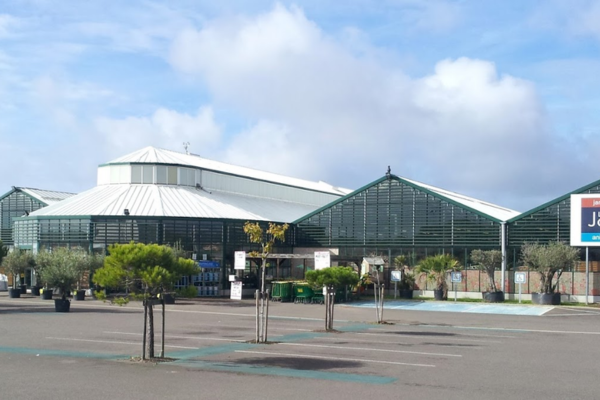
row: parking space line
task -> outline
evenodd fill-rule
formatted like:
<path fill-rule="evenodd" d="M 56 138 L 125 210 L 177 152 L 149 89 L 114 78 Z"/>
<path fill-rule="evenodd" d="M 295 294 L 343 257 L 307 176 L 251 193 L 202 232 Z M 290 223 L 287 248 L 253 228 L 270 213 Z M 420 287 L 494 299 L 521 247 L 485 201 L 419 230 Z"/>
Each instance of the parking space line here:
<path fill-rule="evenodd" d="M 47 337 L 44 339 L 59 340 L 69 341 L 86 342 L 98 343 L 113 344 L 123 344 L 139 346 L 141 344 L 138 342 L 125 342 L 117 341 L 97 340 L 87 339 L 69 338 Z M 198 347 L 191 347 L 171 345 L 166 345 L 165 343 L 165 347 L 198 350 Z"/>
<path fill-rule="evenodd" d="M 435 367 L 435 365 L 427 364 L 404 363 L 400 362 L 386 361 L 379 360 L 359 359 L 350 358 L 330 357 L 318 356 L 301 354 L 289 353 L 266 352 L 262 351 L 235 350 L 236 353 L 258 354 L 263 355 L 272 355 L 285 357 L 306 358 L 321 359 L 325 360 L 340 361 L 346 361 L 363 362 L 376 363 L 396 365 L 411 366 L 422 367 Z"/>
<path fill-rule="evenodd" d="M 339 349 L 360 351 L 379 352 L 394 353 L 413 354 L 431 356 L 454 357 L 462 357 L 462 355 L 455 354 L 441 353 L 418 352 L 412 351 L 395 350 L 387 349 L 364 348 L 358 347 L 339 346 L 321 345 L 314 344 L 296 343 L 277 343 L 280 345 L 310 347 L 324 348 Z"/>
<path fill-rule="evenodd" d="M 248 340 L 234 339 L 219 338 L 203 337 L 188 336 L 170 335 L 165 335 L 165 338 L 186 339 L 197 340 L 218 341 L 235 342 L 244 343 Z M 144 334 L 138 333 L 121 332 L 111 331 L 105 331 L 102 333 L 111 334 L 116 334 L 136 336 L 141 336 Z"/>
<path fill-rule="evenodd" d="M 412 337 L 431 340 L 459 341 L 473 342 L 480 343 L 503 343 L 502 341 L 490 340 L 469 339 L 465 339 L 443 336 L 439 337 L 424 335 L 420 335 L 402 334 L 401 337 L 403 338 L 408 337 Z M 383 336 L 392 337 L 393 333 L 379 333 L 357 332 L 352 332 L 353 334 L 360 335 L 379 336 Z"/>

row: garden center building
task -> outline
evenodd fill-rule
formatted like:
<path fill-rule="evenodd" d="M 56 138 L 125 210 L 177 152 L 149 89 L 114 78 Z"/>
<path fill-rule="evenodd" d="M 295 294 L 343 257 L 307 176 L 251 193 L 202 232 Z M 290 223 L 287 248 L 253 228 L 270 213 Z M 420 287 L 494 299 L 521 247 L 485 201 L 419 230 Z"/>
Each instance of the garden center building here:
<path fill-rule="evenodd" d="M 232 270 L 234 251 L 254 249 L 242 229 L 246 221 L 290 223 L 285 242 L 274 251 L 283 256 L 293 253 L 306 255 L 317 249 L 330 249 L 333 263 L 360 265 L 362 257 L 381 256 L 390 261 L 399 255 L 405 255 L 408 265 L 413 266 L 428 254 L 450 253 L 457 257 L 465 269 L 466 278 L 458 290 L 477 293 L 483 287 L 479 271 L 471 271 L 469 256 L 473 249 L 498 249 L 506 255 L 499 282 L 506 284 L 505 291 L 514 293 L 511 272 L 517 267 L 520 248 L 527 241 L 569 241 L 570 221 L 570 193 L 523 214 L 509 209 L 388 173 L 379 179 L 355 191 L 340 188 L 321 182 L 312 182 L 213 161 L 195 155 L 148 147 L 99 166 L 97 186 L 89 190 L 15 219 L 13 236 L 16 247 L 34 249 L 57 246 L 80 246 L 95 251 L 105 251 L 110 244 L 133 241 L 164 244 L 179 243 L 206 268 L 214 267 L 211 277 L 221 289 L 227 289 L 226 275 Z M 277 276 L 289 276 L 312 265 L 312 259 L 289 258 L 282 261 L 283 273 L 277 267 Z M 562 283 L 570 293 L 576 293 L 576 270 Z M 573 192 L 578 193 L 600 193 L 600 180 Z M 592 258 L 598 261 L 598 255 L 593 251 Z"/>

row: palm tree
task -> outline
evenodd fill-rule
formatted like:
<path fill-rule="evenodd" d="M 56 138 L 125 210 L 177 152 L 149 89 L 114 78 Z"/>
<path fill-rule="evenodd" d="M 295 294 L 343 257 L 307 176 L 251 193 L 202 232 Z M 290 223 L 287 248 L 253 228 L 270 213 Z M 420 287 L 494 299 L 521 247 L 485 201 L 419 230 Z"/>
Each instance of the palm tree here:
<path fill-rule="evenodd" d="M 427 275 L 427 279 L 435 283 L 435 290 L 442 291 L 442 299 L 447 299 L 448 286 L 446 280 L 448 272 L 460 269 L 460 264 L 451 254 L 441 254 L 427 257 L 420 262 L 416 269 L 417 273 L 424 273 Z"/>

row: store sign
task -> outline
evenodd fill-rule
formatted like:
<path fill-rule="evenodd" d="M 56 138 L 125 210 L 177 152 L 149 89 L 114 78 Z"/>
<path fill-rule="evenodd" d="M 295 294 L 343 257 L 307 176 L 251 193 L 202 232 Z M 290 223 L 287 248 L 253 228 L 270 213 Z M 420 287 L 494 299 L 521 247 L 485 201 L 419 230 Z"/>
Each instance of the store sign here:
<path fill-rule="evenodd" d="M 242 298 L 242 283 L 241 281 L 237 281 L 235 282 L 231 282 L 230 299 L 235 300 L 241 300 Z"/>
<path fill-rule="evenodd" d="M 246 266 L 246 252 L 244 251 L 237 251 L 235 252 L 234 261 L 234 269 L 237 270 L 244 270 Z"/>
<path fill-rule="evenodd" d="M 596 194 L 586 194 L 582 195 L 571 195 L 571 246 L 600 246 L 600 195 Z"/>
<path fill-rule="evenodd" d="M 198 261 L 198 263 L 199 267 L 204 268 L 220 268 L 220 263 L 217 261 Z"/>
<path fill-rule="evenodd" d="M 325 269 L 330 267 L 330 255 L 329 251 L 318 252 L 318 251 L 314 253 L 315 266 L 315 270 Z"/>

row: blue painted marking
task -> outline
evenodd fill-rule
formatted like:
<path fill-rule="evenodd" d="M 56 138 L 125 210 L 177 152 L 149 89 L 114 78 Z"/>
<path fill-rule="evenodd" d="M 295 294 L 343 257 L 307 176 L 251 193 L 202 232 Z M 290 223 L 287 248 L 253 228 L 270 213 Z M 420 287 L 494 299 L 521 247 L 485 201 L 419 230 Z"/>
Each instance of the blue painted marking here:
<path fill-rule="evenodd" d="M 518 315 L 541 316 L 555 307 L 528 306 L 516 305 L 486 304 L 445 302 L 430 302 L 408 301 L 386 301 L 384 308 L 395 310 L 431 311 L 448 312 L 474 313 L 493 314 Z M 374 302 L 357 302 L 346 305 L 352 307 L 371 308 L 375 308 Z"/>
<path fill-rule="evenodd" d="M 217 363 L 213 362 L 197 361 L 192 362 L 191 361 L 177 363 L 184 366 L 202 369 L 207 369 L 228 372 L 277 376 L 314 379 L 329 380 L 360 383 L 375 384 L 387 384 L 395 382 L 396 378 L 377 376 L 340 373 L 314 370 L 299 370 L 287 368 L 258 366 L 245 364 Z"/>

